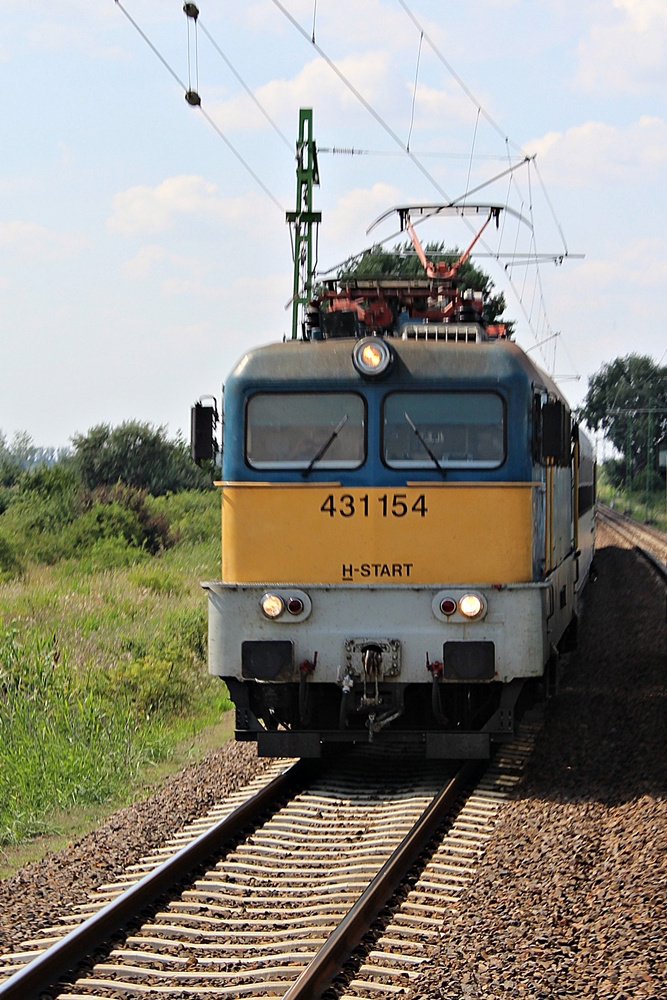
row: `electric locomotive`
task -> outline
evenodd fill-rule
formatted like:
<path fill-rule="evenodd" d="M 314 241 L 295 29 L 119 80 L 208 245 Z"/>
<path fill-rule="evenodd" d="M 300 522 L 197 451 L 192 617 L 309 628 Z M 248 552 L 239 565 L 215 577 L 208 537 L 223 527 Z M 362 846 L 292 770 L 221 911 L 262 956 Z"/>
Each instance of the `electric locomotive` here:
<path fill-rule="evenodd" d="M 319 756 L 327 745 L 355 742 L 420 743 L 427 757 L 481 758 L 514 733 L 519 699 L 528 682 L 553 685 L 559 651 L 571 644 L 593 550 L 594 466 L 590 444 L 579 430 L 559 389 L 501 329 L 483 323 L 481 296 L 458 287 L 457 273 L 465 254 L 453 265 L 426 265 L 424 278 L 332 281 L 311 304 L 303 338 L 248 351 L 225 385 L 222 466 L 222 580 L 204 584 L 209 595 L 209 670 L 225 680 L 236 708 L 236 739 L 257 741 L 260 755 Z M 213 410 L 198 404 L 193 411 L 194 440 L 209 440 Z"/>

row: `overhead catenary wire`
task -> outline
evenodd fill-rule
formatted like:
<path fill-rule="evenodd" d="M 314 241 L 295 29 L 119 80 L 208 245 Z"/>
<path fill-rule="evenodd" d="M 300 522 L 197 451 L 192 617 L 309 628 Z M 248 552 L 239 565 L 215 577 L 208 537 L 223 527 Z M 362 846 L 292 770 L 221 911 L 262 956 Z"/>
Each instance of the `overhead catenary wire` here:
<path fill-rule="evenodd" d="M 380 157 L 401 157 L 405 155 L 403 150 L 377 150 L 361 149 L 354 147 L 327 147 L 318 145 L 318 153 L 373 156 Z M 420 159 L 433 158 L 440 160 L 450 159 L 455 160 L 469 160 L 470 152 L 448 152 L 428 150 L 413 151 Z M 491 154 L 477 153 L 475 159 L 480 160 L 489 160 L 506 162 L 507 158 L 505 154 Z M 523 164 L 527 158 L 523 155 L 517 165 Z"/>
<path fill-rule="evenodd" d="M 473 94 L 442 53 L 404 0 L 398 0 L 398 2 L 434 53 L 463 91 L 494 130 L 507 142 L 511 141 L 500 127 Z M 516 144 L 512 143 L 515 149 L 525 156 L 524 151 Z"/>
<path fill-rule="evenodd" d="M 478 107 L 475 122 L 475 126 L 471 144 L 471 146 L 468 167 L 468 173 L 466 183 L 466 192 L 463 203 L 473 193 L 469 189 L 470 181 L 472 170 L 476 140 L 480 114 L 480 110 Z"/>
<path fill-rule="evenodd" d="M 315 49 L 319 55 L 368 112 L 391 138 L 401 149 L 444 199 L 449 202 L 451 199 L 445 190 L 420 161 L 407 147 L 397 134 L 378 112 L 372 106 L 316 41 L 311 38 L 306 31 L 279 0 L 272 0 L 273 4 L 277 7 L 296 29 Z"/>
<path fill-rule="evenodd" d="M 533 296 L 533 300 L 536 293 L 539 297 L 539 303 L 546 325 L 550 326 L 547 313 L 543 287 L 541 270 L 538 265 L 535 272 L 535 286 Z M 534 247 L 534 251 L 537 252 L 537 241 L 534 217 L 534 209 L 531 176 L 531 172 L 529 169 L 528 174 L 528 182 L 530 195 L 529 208 L 531 223 L 531 239 Z M 552 366 L 551 370 L 555 371 L 556 357 L 556 349 L 559 339 L 555 339 L 553 343 L 553 351 Z"/>
<path fill-rule="evenodd" d="M 218 43 L 210 33 L 200 19 L 200 25 L 202 32 L 206 37 L 253 102 L 284 144 L 293 152 L 294 145 L 281 129 L 259 100 L 252 89 L 237 70 Z"/>
<path fill-rule="evenodd" d="M 420 33 L 420 37 L 419 42 L 416 66 L 412 100 L 410 124 L 409 128 L 408 137 L 406 145 L 406 149 L 409 150 L 414 122 L 416 103 L 416 99 L 418 83 L 421 54 L 423 39 L 423 33 Z"/>
<path fill-rule="evenodd" d="M 569 257 L 565 236 L 550 199 L 545 185 L 538 169 L 536 155 L 533 158 L 533 166 L 545 200 L 550 210 L 554 223 L 557 228 L 565 250 L 565 255 Z"/>
<path fill-rule="evenodd" d="M 226 145 L 236 159 L 281 212 L 284 216 L 285 209 L 277 198 L 223 132 L 208 112 L 204 108 L 197 92 L 188 87 L 138 24 L 132 17 L 119 0 L 114 0 L 117 6 L 167 70 L 183 91 L 187 102 L 198 109 L 204 118 Z"/>
<path fill-rule="evenodd" d="M 562 262 L 564 256 L 568 256 L 567 244 L 561 227 L 535 164 L 535 156 L 529 156 L 509 138 L 483 106 L 446 58 L 407 4 L 406 0 L 397 0 L 420 34 L 420 44 L 425 41 L 477 110 L 468 171 L 467 190 L 470 183 L 473 156 L 480 116 L 503 138 L 509 159 L 511 145 L 523 155 L 522 163 L 528 166 L 528 183 L 530 189 L 530 166 L 534 165 L 553 219 L 563 243 L 564 253 L 554 258 L 557 264 Z M 518 293 L 509 274 L 508 278 L 511 288 L 518 300 L 537 345 L 541 344 L 540 337 L 534 327 L 532 316 L 536 295 L 539 300 L 540 309 L 546 326 L 551 329 L 547 314 L 535 236 L 535 229 L 531 194 L 530 203 L 531 233 L 531 244 L 536 265 L 535 279 L 530 310 L 526 311 L 523 300 L 523 293 Z M 509 171 L 507 203 L 514 179 L 513 171 Z M 463 202 L 475 192 L 466 190 Z M 555 368 L 556 358 L 554 345 L 552 368 Z M 489 181 L 476 189 L 487 186 L 493 181 Z M 524 276 L 524 292 L 525 286 L 526 272 Z M 487 246 L 483 240 L 482 245 Z"/>
<path fill-rule="evenodd" d="M 534 156 L 530 156 L 509 138 L 489 114 L 453 68 L 404 0 L 397 0 L 420 34 L 413 90 L 409 132 L 405 143 L 384 118 L 352 83 L 316 41 L 317 0 L 313 0 L 311 33 L 304 29 L 280 0 L 271 0 L 274 4 L 315 50 L 322 59 L 398 147 L 396 153 L 345 147 L 321 147 L 319 152 L 343 155 L 405 155 L 449 205 L 463 207 L 471 196 L 507 174 L 509 186 L 504 200 L 507 208 L 512 189 L 518 190 L 514 173 L 519 167 L 526 166 L 529 174 L 531 166 L 535 167 L 540 185 L 563 244 L 564 253 L 560 255 L 538 254 L 536 245 L 531 195 L 531 235 L 529 251 L 519 251 L 517 244 L 511 255 L 500 252 L 501 238 L 496 251 L 484 241 L 480 239 L 480 247 L 486 250 L 486 255 L 500 262 L 509 259 L 510 263 L 505 265 L 506 277 L 540 350 L 551 338 L 539 265 L 547 258 L 561 263 L 565 256 L 570 256 L 564 236 L 536 165 Z M 424 41 L 477 109 L 471 150 L 467 154 L 417 153 L 411 148 L 423 46 Z M 209 31 L 197 20 L 199 12 L 195 4 L 184 4 L 184 10 L 191 6 L 197 14 L 192 26 L 192 43 L 194 50 L 194 83 L 191 62 L 191 35 L 188 27 L 188 85 L 185 84 L 119 0 L 115 0 L 116 4 L 184 92 L 189 104 L 198 107 L 203 116 L 244 169 L 283 214 L 284 209 L 279 200 L 225 134 L 209 112 L 203 108 L 198 94 L 199 80 L 197 24 L 253 102 L 284 144 L 292 151 L 292 143 L 282 131 Z M 482 118 L 502 137 L 509 169 L 489 180 L 470 189 L 473 160 L 502 158 L 476 152 L 479 123 Z M 466 158 L 468 162 L 466 190 L 458 199 L 452 199 L 420 159 L 435 155 L 441 158 Z M 525 304 L 525 274 L 523 291 L 519 293 L 511 272 L 512 266 L 524 266 L 534 264 L 538 267 L 529 310 Z M 547 338 L 534 327 L 533 312 L 537 301 L 548 332 Z M 512 150 L 518 151 L 520 158 L 515 164 Z M 461 213 L 464 224 L 471 228 L 469 220 Z"/>
<path fill-rule="evenodd" d="M 187 53 L 188 75 L 188 92 L 199 92 L 199 71 L 198 48 L 198 9 L 194 3 L 185 3 L 183 8 L 187 18 Z M 191 49 L 191 33 L 193 37 L 194 45 L 195 80 L 193 88 L 191 64 L 192 60 Z"/>
<path fill-rule="evenodd" d="M 310 44 L 314 47 L 318 54 L 364 107 L 448 203 L 455 204 L 452 199 L 419 159 L 400 138 L 391 127 L 363 96 L 340 69 L 326 53 L 321 46 L 314 41 L 291 13 L 286 9 L 281 0 L 271 0 L 275 5 L 306 40 Z M 465 85 L 460 79 L 424 32 L 424 36 L 436 53 L 460 84 L 479 110 L 502 136 L 505 142 L 509 145 L 509 139 L 490 118 Z M 523 304 L 519 302 L 535 340 L 539 340 Z M 404 8 L 420 31 L 424 31 L 405 4 L 399 0 Z M 486 242 L 481 239 L 481 243 L 493 257 L 493 252 Z M 464 217 L 464 222 L 472 232 L 470 221 Z M 531 159 L 521 150 L 525 161 Z M 517 290 L 512 285 L 515 296 Z"/>
<path fill-rule="evenodd" d="M 316 31 L 317 4 L 317 0 L 314 0 L 313 11 L 312 37 L 312 42 L 315 43 Z"/>
<path fill-rule="evenodd" d="M 523 153 L 520 147 L 513 143 L 478 100 L 443 54 L 410 8 L 405 0 L 398 0 L 398 2 L 419 32 L 421 39 L 425 40 L 433 52 L 477 109 L 477 115 L 473 140 L 474 146 L 480 114 L 491 126 L 504 140 L 509 154 L 509 144 Z M 524 153 L 525 160 L 528 164 L 529 185 L 530 187 L 530 165 L 534 168 L 564 247 L 564 256 L 568 256 L 567 244 L 561 227 L 547 194 L 535 162 L 535 157 L 529 157 Z M 533 305 L 536 293 L 539 297 L 540 307 L 543 312 L 545 323 L 549 326 L 539 265 L 538 261 L 533 292 Z M 535 337 L 537 345 L 539 340 L 533 328 L 532 316 L 526 315 L 522 297 L 517 296 L 525 315 L 529 326 Z M 535 243 L 535 232 L 531 198 L 530 202 L 531 212 L 531 242 Z M 513 179 L 511 175 L 508 184 L 508 196 Z M 555 346 L 552 366 L 555 368 Z M 537 260 L 537 249 L 535 245 L 536 262 Z M 508 273 L 511 287 L 513 283 Z M 530 312 L 532 315 L 532 304 Z"/>

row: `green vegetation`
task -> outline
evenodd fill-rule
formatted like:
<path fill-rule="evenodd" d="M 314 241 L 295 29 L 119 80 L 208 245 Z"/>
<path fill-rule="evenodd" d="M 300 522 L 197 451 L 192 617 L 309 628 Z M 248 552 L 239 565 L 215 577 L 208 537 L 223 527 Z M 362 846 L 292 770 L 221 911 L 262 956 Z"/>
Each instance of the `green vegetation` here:
<path fill-rule="evenodd" d="M 629 491 L 645 489 L 650 492 L 659 490 L 660 484 L 658 473 L 658 447 L 667 435 L 667 367 L 658 365 L 648 356 L 631 354 L 601 366 L 600 370 L 590 378 L 588 390 L 579 415 L 592 430 L 602 429 L 622 458 L 608 464 L 608 476 L 616 487 L 622 486 Z"/>
<path fill-rule="evenodd" d="M 0 632 L 0 680 L 3 696 L 0 712 L 0 843 L 7 844 L 48 829 L 50 812 L 77 804 L 99 802 L 118 794 L 126 780 L 134 778 L 143 764 L 166 753 L 165 729 L 157 716 L 141 726 L 129 693 L 119 688 L 111 698 L 101 687 L 102 671 L 77 674 L 55 644 L 12 625 Z"/>
<path fill-rule="evenodd" d="M 631 354 L 602 365 L 599 371 L 589 379 L 588 391 L 577 415 L 593 430 L 601 429 L 614 446 L 617 456 L 604 462 L 598 473 L 598 497 L 639 521 L 653 524 L 667 531 L 666 515 L 665 471 L 659 468 L 659 455 L 667 443 L 667 367 L 658 365 L 648 356 Z"/>
<path fill-rule="evenodd" d="M 186 489 L 203 488 L 211 485 L 211 476 L 194 465 L 189 456 L 187 444 L 178 436 L 173 442 L 167 438 L 165 428 L 129 420 L 115 428 L 105 424 L 91 428 L 86 435 L 73 436 L 74 453 L 72 463 L 84 485 L 91 490 L 101 486 L 112 486 L 120 481 L 128 486 L 146 490 L 155 496 Z"/>
<path fill-rule="evenodd" d="M 616 485 L 615 475 L 610 476 L 610 463 L 606 462 L 600 470 L 598 478 L 598 499 L 607 504 L 613 505 L 615 509 L 630 516 L 639 522 L 651 524 L 663 531 L 667 531 L 667 495 L 664 477 L 658 488 L 647 493 L 645 489 L 640 489 L 629 491 Z"/>
<path fill-rule="evenodd" d="M 225 687 L 206 672 L 206 598 L 198 583 L 219 576 L 219 495 L 207 488 L 175 493 L 158 489 L 167 469 L 162 429 L 137 443 L 133 467 L 152 474 L 129 483 L 121 479 L 96 482 L 76 460 L 77 455 L 53 456 L 52 464 L 27 462 L 0 438 L 0 740 L 0 845 L 11 845 L 54 828 L 54 816 L 106 802 L 123 802 L 145 778 L 146 768 L 163 761 L 206 726 L 217 721 L 230 706 Z M 177 444 L 178 462 L 184 457 L 182 442 Z M 145 485 L 148 480 L 159 495 L 153 495 Z"/>

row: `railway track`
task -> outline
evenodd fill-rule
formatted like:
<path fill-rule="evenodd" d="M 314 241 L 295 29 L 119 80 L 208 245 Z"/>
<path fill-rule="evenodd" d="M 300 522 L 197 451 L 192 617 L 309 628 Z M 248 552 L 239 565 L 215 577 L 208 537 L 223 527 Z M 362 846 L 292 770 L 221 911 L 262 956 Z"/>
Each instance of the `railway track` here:
<path fill-rule="evenodd" d="M 419 977 L 419 965 L 427 958 L 446 916 L 467 883 L 491 833 L 501 805 L 515 784 L 531 748 L 533 731 L 529 727 L 502 749 L 470 794 L 477 763 L 457 769 L 450 764 L 418 761 L 405 755 L 352 754 L 312 778 L 281 760 L 245 790 L 245 802 L 239 792 L 139 864 L 131 867 L 117 883 L 100 886 L 88 901 L 12 955 L 0 957 L 1 1000 L 37 997 L 64 973 L 65 964 L 47 966 L 48 956 L 59 949 L 67 954 L 66 967 L 75 968 L 91 950 L 90 939 L 77 953 L 76 934 L 124 900 L 180 855 L 182 869 L 188 849 L 222 828 L 241 809 L 243 819 L 232 828 L 236 843 L 210 868 L 172 895 L 171 902 L 154 910 L 141 927 L 59 995 L 70 1000 L 120 996 L 223 997 L 282 997 L 293 1000 L 317 997 L 326 990 L 444 823 L 446 832 L 417 875 L 412 878 L 365 958 L 347 971 L 346 983 L 336 991 L 348 999 L 392 994 Z M 271 795 L 280 797 L 269 818 L 259 820 L 254 799 L 260 794 L 265 817 Z M 97 936 L 109 938 L 117 929 L 110 922 Z M 252 830 L 244 839 L 237 836 L 241 825 Z M 127 925 L 133 903 L 118 923 Z M 147 905 L 139 896 L 134 915 Z M 211 847 L 200 847 L 198 864 Z M 294 792 L 285 799 L 290 783 Z"/>
<path fill-rule="evenodd" d="M 667 583 L 667 535 L 652 526 L 642 524 L 605 505 L 598 502 L 596 509 L 598 519 L 614 532 L 620 538 L 641 553 L 657 570 Z"/>

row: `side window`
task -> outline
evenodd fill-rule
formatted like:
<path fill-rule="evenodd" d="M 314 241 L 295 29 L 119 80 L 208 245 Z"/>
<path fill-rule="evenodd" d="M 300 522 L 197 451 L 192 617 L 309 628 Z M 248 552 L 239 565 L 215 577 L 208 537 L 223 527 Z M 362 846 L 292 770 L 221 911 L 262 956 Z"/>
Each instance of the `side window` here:
<path fill-rule="evenodd" d="M 366 411 L 364 397 L 355 393 L 258 393 L 248 398 L 246 410 L 245 445 L 247 464 L 256 469 L 348 469 L 360 467 L 365 458 L 366 441 L 365 437 Z"/>
<path fill-rule="evenodd" d="M 383 458 L 388 467 L 403 469 L 433 467 L 433 455 L 441 467 L 493 468 L 503 464 L 505 457 L 505 416 L 503 398 L 495 392 L 428 392 L 391 393 L 385 398 L 383 408 Z"/>

